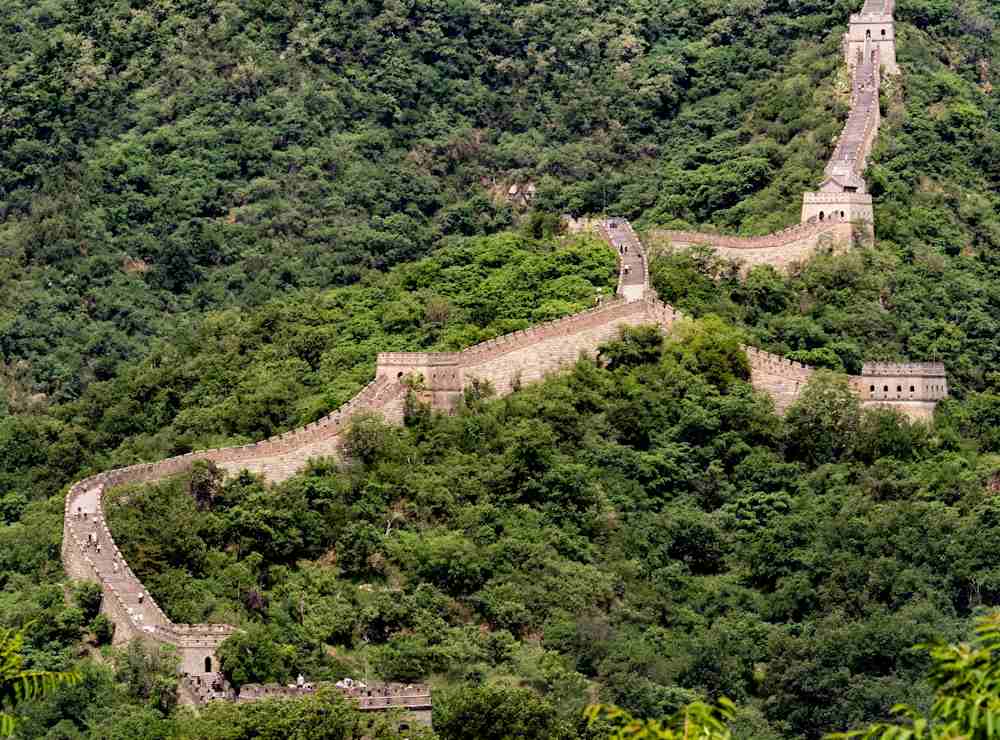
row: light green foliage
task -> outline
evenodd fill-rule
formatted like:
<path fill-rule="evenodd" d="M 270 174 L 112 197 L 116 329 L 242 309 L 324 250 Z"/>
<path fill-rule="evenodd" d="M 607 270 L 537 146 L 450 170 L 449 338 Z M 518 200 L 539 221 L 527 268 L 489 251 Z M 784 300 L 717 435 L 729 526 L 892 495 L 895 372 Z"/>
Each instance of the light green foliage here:
<path fill-rule="evenodd" d="M 56 672 L 24 669 L 24 650 L 25 630 L 18 631 L 0 628 L 0 736 L 8 736 L 14 733 L 17 721 L 16 711 L 21 703 L 43 698 L 51 694 L 62 684 L 72 684 L 80 681 L 80 674 L 76 672 Z"/>
<path fill-rule="evenodd" d="M 609 725 L 614 729 L 608 736 L 609 740 L 729 740 L 732 736 L 726 721 L 733 719 L 735 706 L 731 702 L 722 698 L 717 707 L 694 701 L 669 718 L 645 720 L 633 718 L 628 712 L 612 706 L 595 705 L 588 708 L 586 714 L 591 725 Z"/>
<path fill-rule="evenodd" d="M 935 738 L 960 738 L 979 739 L 995 737 L 1000 729 L 1000 614 L 994 613 L 977 621 L 975 638 L 969 643 L 919 645 L 927 651 L 931 660 L 928 679 L 934 691 L 934 699 L 929 711 L 902 704 L 896 705 L 891 712 L 903 719 L 899 724 L 877 723 L 866 729 L 832 735 L 830 740 L 846 740 L 850 738 L 893 740 L 915 740 Z"/>

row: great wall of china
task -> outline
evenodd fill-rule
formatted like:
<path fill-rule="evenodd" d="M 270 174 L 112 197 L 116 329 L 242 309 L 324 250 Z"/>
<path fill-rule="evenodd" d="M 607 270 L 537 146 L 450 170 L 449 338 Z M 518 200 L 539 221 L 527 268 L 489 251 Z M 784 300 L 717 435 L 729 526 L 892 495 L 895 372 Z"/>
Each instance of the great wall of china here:
<path fill-rule="evenodd" d="M 843 37 L 844 59 L 851 76 L 851 106 L 848 118 L 825 170 L 824 178 L 817 191 L 803 193 L 800 224 L 767 236 L 741 237 L 703 232 L 656 230 L 650 233 L 651 240 L 679 251 L 701 246 L 712 248 L 716 254 L 739 265 L 744 272 L 755 266 L 766 264 L 784 272 L 804 262 L 820 249 L 842 251 L 858 244 L 870 244 L 874 238 L 874 209 L 863 174 L 878 134 L 880 120 L 879 96 L 882 73 L 898 74 L 895 47 L 894 0 L 866 0 L 861 12 L 850 16 L 848 32 Z"/>
<path fill-rule="evenodd" d="M 683 315 L 660 300 L 650 286 L 644 247 L 627 221 L 613 219 L 597 222 L 598 231 L 619 256 L 619 282 L 615 298 L 593 309 L 495 339 L 455 353 L 385 353 L 378 356 L 376 378 L 346 405 L 317 422 L 255 444 L 194 452 L 170 459 L 103 472 L 73 484 L 65 500 L 62 559 L 69 578 L 97 582 L 103 589 L 102 611 L 114 622 L 116 645 L 137 639 L 174 647 L 180 658 L 182 700 L 194 704 L 216 699 L 249 701 L 270 696 L 294 696 L 305 691 L 294 687 L 248 686 L 237 697 L 218 672 L 217 647 L 237 628 L 218 624 L 189 625 L 172 623 L 145 589 L 118 549 L 105 522 L 102 499 L 107 490 L 117 485 L 156 481 L 188 471 L 196 461 L 211 461 L 230 473 L 246 469 L 273 483 L 288 479 L 315 457 L 338 455 L 350 418 L 361 412 L 378 414 L 391 424 L 402 424 L 409 379 L 420 375 L 420 391 L 438 411 L 454 410 L 465 387 L 475 380 L 487 380 L 500 395 L 511 393 L 522 384 L 538 381 L 585 356 L 594 357 L 600 345 L 617 335 L 621 327 L 654 324 L 668 331 Z M 872 104 L 877 112 L 878 63 L 895 71 L 895 49 L 879 49 L 871 39 L 893 40 L 891 0 L 867 0 L 863 13 L 853 17 L 844 50 L 854 69 L 859 102 L 869 107 L 862 127 L 848 125 L 819 194 L 807 194 L 805 207 L 830 207 L 790 233 L 799 237 L 840 233 L 859 212 L 846 207 L 849 201 L 863 204 L 862 192 L 845 190 L 857 186 L 876 126 L 869 125 Z M 939 363 L 870 363 L 849 382 L 864 405 L 887 405 L 916 418 L 929 418 L 937 401 L 948 395 L 945 367 Z M 753 387 L 770 395 L 779 414 L 794 401 L 816 370 L 759 349 L 746 347 Z M 377 689 L 345 691 L 365 709 L 378 710 L 395 707 L 426 714 L 431 706 L 430 691 L 424 686 L 408 687 L 388 685 Z M 826 192 L 832 200 L 818 198 Z"/>

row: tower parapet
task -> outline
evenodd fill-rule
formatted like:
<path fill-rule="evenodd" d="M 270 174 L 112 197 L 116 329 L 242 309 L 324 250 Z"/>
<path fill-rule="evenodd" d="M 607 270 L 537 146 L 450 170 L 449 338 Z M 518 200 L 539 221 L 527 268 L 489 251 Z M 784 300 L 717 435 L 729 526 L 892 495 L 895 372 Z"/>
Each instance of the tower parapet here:
<path fill-rule="evenodd" d="M 948 397 L 949 392 L 945 365 L 939 362 L 915 363 L 872 362 L 863 364 L 862 375 L 851 380 L 864 406 L 884 406 L 894 408 L 913 418 L 930 418 L 938 401 Z"/>
<path fill-rule="evenodd" d="M 843 44 L 846 64 L 852 68 L 856 66 L 858 58 L 869 60 L 873 51 L 878 50 L 880 65 L 888 74 L 896 75 L 900 72 L 896 60 L 895 39 L 895 28 L 893 14 L 893 3 L 879 0 L 869 0 L 860 13 L 851 15 L 849 21 L 849 30 L 844 36 Z"/>
<path fill-rule="evenodd" d="M 834 221 L 862 222 L 870 224 L 874 221 L 874 213 L 872 196 L 866 193 L 842 192 L 808 192 L 803 194 L 802 223 L 820 223 Z"/>

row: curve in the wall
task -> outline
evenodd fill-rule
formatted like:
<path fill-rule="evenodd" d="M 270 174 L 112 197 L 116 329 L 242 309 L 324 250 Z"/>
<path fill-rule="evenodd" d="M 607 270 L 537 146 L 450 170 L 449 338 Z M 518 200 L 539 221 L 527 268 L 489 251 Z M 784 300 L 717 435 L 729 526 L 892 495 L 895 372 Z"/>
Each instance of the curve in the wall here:
<path fill-rule="evenodd" d="M 657 298 L 650 286 L 646 251 L 627 219 L 613 218 L 596 222 L 596 229 L 619 257 L 617 297 L 594 309 L 485 342 L 457 353 L 387 353 L 379 355 L 376 378 L 344 406 L 315 423 L 254 444 L 195 452 L 154 463 L 140 464 L 100 473 L 73 484 L 66 496 L 62 558 L 69 577 L 100 583 L 103 593 L 102 611 L 116 624 L 115 643 L 142 639 L 173 646 L 180 652 L 183 690 L 189 701 L 201 702 L 216 698 L 235 698 L 219 674 L 215 650 L 236 629 L 228 625 L 184 625 L 172 623 L 128 566 L 106 526 L 101 498 L 110 486 L 155 481 L 188 471 L 197 460 L 211 461 L 231 473 L 247 469 L 273 482 L 285 480 L 303 468 L 311 458 L 340 454 L 343 433 L 352 417 L 361 412 L 377 413 L 391 423 L 402 424 L 407 375 L 420 374 L 435 409 L 453 409 L 465 386 L 476 380 L 489 381 L 500 395 L 514 391 L 520 384 L 540 380 L 576 361 L 582 355 L 595 356 L 598 347 L 627 325 L 656 324 L 667 330 L 683 315 Z M 891 405 L 917 416 L 926 415 L 948 390 L 943 365 L 872 365 L 870 373 L 850 378 L 853 387 L 863 402 Z M 792 403 L 815 370 L 756 348 L 746 347 L 754 387 L 769 394 L 781 413 Z M 800 235 L 824 235 L 833 227 L 811 222 L 769 237 L 777 248 Z M 400 695 L 395 706 L 420 707 L 430 704 L 425 689 L 419 687 L 410 695 Z M 275 695 L 267 690 L 254 688 L 254 696 Z M 820 197 L 838 197 L 832 193 L 820 193 Z"/>

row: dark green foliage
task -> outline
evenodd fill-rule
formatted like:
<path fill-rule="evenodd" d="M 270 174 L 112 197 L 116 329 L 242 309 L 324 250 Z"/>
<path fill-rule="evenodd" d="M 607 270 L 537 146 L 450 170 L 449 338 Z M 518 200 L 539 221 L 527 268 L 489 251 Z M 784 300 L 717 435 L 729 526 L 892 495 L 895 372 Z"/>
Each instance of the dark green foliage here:
<path fill-rule="evenodd" d="M 820 371 L 813 376 L 787 414 L 787 434 L 789 449 L 794 457 L 815 465 L 840 461 L 852 452 L 858 444 L 859 428 L 861 421 L 861 408 L 857 397 L 850 387 L 847 377 L 835 375 L 827 371 Z M 882 418 L 881 412 L 875 412 Z"/>
<path fill-rule="evenodd" d="M 607 343 L 599 348 L 599 357 L 605 363 L 609 370 L 633 367 L 657 362 L 662 355 L 664 340 L 662 332 L 656 327 L 648 326 L 646 327 L 625 327 L 621 333 L 621 338 Z"/>
<path fill-rule="evenodd" d="M 105 645 L 110 644 L 113 638 L 115 629 L 114 623 L 104 614 L 99 614 L 91 621 L 90 630 L 94 635 L 95 640 L 98 645 Z"/>
<path fill-rule="evenodd" d="M 459 689 L 441 696 L 435 704 L 433 719 L 435 731 L 442 740 L 512 740 L 516 739 L 535 740 L 568 740 L 574 736 L 570 728 L 560 721 L 553 706 L 528 689 L 505 687 L 498 684 L 479 687 Z"/>
<path fill-rule="evenodd" d="M 74 598 L 78 607 L 82 610 L 84 619 L 91 620 L 95 618 L 100 610 L 103 594 L 101 586 L 95 582 L 86 581 L 78 583 L 74 589 Z"/>

